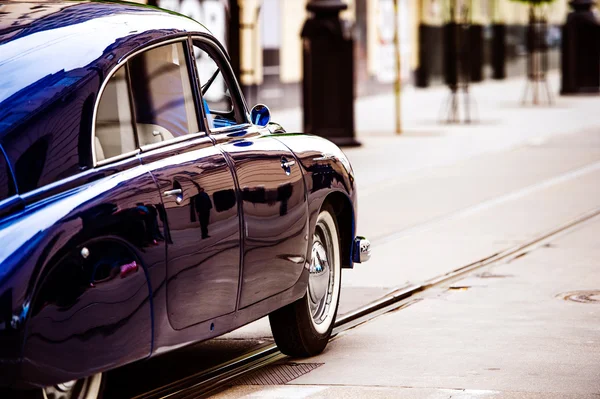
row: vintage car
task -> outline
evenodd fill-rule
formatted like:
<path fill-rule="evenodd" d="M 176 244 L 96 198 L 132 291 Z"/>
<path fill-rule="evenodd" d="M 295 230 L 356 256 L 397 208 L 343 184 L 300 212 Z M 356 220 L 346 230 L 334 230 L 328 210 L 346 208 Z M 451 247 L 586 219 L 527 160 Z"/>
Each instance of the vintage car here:
<path fill-rule="evenodd" d="M 269 314 L 274 338 L 282 352 L 295 356 L 309 356 L 322 352 L 332 332 L 340 294 L 341 269 L 370 258 L 369 241 L 356 235 L 356 194 L 353 170 L 339 147 L 318 136 L 288 133 L 271 121 L 268 107 L 258 104 L 249 112 L 223 46 L 202 26 L 189 18 L 150 7 L 104 2 L 0 2 L 0 384 L 13 392 L 20 389 L 44 398 L 91 398 L 100 396 L 105 371 L 225 333 Z"/>

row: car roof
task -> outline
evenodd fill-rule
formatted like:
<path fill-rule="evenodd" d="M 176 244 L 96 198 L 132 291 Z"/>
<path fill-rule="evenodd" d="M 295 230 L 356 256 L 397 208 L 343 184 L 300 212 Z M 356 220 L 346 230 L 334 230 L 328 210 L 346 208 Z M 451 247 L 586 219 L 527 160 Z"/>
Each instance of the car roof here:
<path fill-rule="evenodd" d="M 90 75 L 90 71 L 96 71 L 100 85 L 102 80 L 121 58 L 147 44 L 169 37 L 195 32 L 211 34 L 204 26 L 187 17 L 153 7 L 133 3 L 94 1 L 75 2 L 71 1 L 12 1 L 0 0 L 0 142 L 3 134 L 22 121 L 25 114 L 44 103 L 48 104 L 50 99 Z"/>
<path fill-rule="evenodd" d="M 11 40 L 38 32 L 52 30 L 83 23 L 87 21 L 110 17 L 127 16 L 127 22 L 114 18 L 113 23 L 124 25 L 134 25 L 137 29 L 150 30 L 155 29 L 147 20 L 149 16 L 153 17 L 162 16 L 166 25 L 174 29 L 185 30 L 190 27 L 195 31 L 210 33 L 204 26 L 181 14 L 151 6 L 136 3 L 120 1 L 95 1 L 35 0 L 31 1 L 9 0 L 0 0 L 0 44 Z M 116 31 L 105 31 L 104 34 L 118 39 L 121 34 L 117 29 Z"/>

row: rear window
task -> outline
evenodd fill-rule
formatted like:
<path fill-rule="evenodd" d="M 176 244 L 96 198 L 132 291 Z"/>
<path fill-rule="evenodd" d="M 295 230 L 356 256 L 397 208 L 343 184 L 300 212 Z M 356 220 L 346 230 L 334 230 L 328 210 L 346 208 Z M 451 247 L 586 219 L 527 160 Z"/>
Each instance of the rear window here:
<path fill-rule="evenodd" d="M 105 88 L 99 103 L 95 126 L 94 146 L 96 161 L 101 161 L 129 153 L 140 147 L 165 141 L 190 134 L 197 133 L 199 129 L 190 77 L 186 62 L 186 53 L 182 41 L 150 49 L 132 58 L 111 77 Z"/>
<path fill-rule="evenodd" d="M 4 154 L 0 147 L 0 201 L 4 200 L 16 194 L 16 192 L 11 172 L 8 164 Z"/>

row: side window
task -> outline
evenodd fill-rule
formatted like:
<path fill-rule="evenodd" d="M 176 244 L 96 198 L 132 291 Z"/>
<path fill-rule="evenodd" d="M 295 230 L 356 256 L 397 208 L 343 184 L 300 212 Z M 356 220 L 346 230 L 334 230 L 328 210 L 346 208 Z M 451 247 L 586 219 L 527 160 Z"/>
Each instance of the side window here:
<path fill-rule="evenodd" d="M 201 90 L 205 112 L 210 128 L 215 129 L 239 124 L 244 122 L 235 111 L 232 99 L 232 94 L 228 83 L 215 57 L 205 50 L 206 46 L 194 41 L 194 55 L 201 86 Z"/>
<path fill-rule="evenodd" d="M 113 75 L 106 86 L 99 104 L 96 120 L 94 144 L 96 160 L 99 161 L 133 151 L 142 146 L 155 143 L 198 132 L 198 124 L 190 77 L 186 62 L 184 47 L 182 43 L 174 43 L 150 49 L 132 58 Z"/>
<path fill-rule="evenodd" d="M 0 147 L 0 202 L 16 194 L 13 178 L 8 164 L 3 152 Z"/>
<path fill-rule="evenodd" d="M 112 76 L 106 86 L 99 103 L 96 120 L 94 144 L 96 160 L 99 161 L 133 151 L 137 148 L 131 113 L 132 110 L 127 79 L 127 69 L 124 65 Z"/>
<path fill-rule="evenodd" d="M 129 69 L 137 130 L 140 146 L 155 143 L 198 132 L 198 123 L 189 72 L 186 63 L 184 47 L 182 43 L 175 43 L 151 49 L 135 57 L 129 61 Z"/>

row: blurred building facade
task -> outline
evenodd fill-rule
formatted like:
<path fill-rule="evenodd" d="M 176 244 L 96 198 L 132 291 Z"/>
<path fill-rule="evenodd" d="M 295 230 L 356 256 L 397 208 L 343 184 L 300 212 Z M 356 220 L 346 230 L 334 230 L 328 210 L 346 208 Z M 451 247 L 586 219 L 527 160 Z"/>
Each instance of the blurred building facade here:
<path fill-rule="evenodd" d="M 263 102 L 274 108 L 289 108 L 301 105 L 302 51 L 301 30 L 307 15 L 306 6 L 307 0 L 149 0 L 150 4 L 185 14 L 206 25 L 218 39 L 225 43 L 231 42 L 230 24 L 232 13 L 239 23 L 239 67 L 240 79 L 249 103 Z M 483 45 L 482 58 L 484 79 L 490 79 L 489 67 L 491 55 L 492 24 L 504 24 L 506 28 L 505 51 L 507 76 L 525 75 L 526 33 L 529 12 L 527 5 L 508 0 L 398 0 L 399 8 L 400 48 L 403 83 L 412 83 L 420 62 L 426 62 L 431 85 L 442 83 L 442 35 L 443 25 L 450 20 L 451 6 L 467 10 L 469 23 L 482 26 Z M 343 0 L 349 7 L 341 16 L 352 24 L 355 35 L 356 93 L 361 96 L 392 90 L 395 75 L 394 52 L 394 0 Z M 549 25 L 547 40 L 550 47 L 550 68 L 559 68 L 560 28 L 568 11 L 568 0 L 557 0 L 545 10 Z M 427 32 L 427 38 L 419 37 L 419 31 L 423 36 L 423 26 Z"/>

